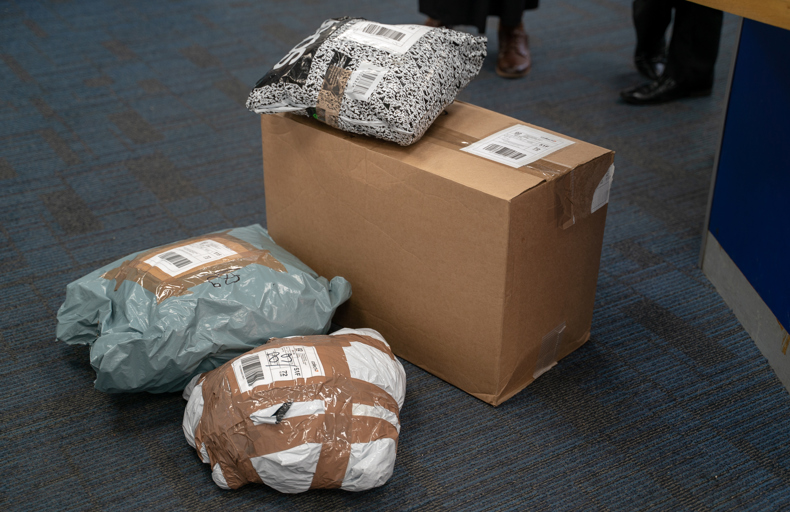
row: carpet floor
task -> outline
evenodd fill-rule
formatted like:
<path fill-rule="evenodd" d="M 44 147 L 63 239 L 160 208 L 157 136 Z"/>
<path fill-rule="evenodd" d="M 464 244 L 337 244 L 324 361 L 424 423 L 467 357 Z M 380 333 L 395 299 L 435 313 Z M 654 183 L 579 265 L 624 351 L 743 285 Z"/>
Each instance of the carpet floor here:
<path fill-rule="evenodd" d="M 531 39 L 534 67 L 527 79 L 506 81 L 495 75 L 496 23 L 488 22 L 489 55 L 478 78 L 460 95 L 461 99 L 616 151 L 617 171 L 612 189 L 590 341 L 505 404 L 495 409 L 404 361 L 408 379 L 398 456 L 393 477 L 385 486 L 368 492 L 318 491 L 286 496 L 259 484 L 223 492 L 185 440 L 180 426 L 185 403 L 179 395 L 104 394 L 95 390 L 87 350 L 54 341 L 55 316 L 70 281 L 131 252 L 220 229 L 265 222 L 259 118 L 242 107 L 250 88 L 280 57 L 327 18 L 351 14 L 386 23 L 422 23 L 416 1 L 266 1 L 168 0 L 152 2 L 41 0 L 0 0 L 0 437 L 0 508 L 7 510 L 546 510 L 738 510 L 790 510 L 790 396 L 697 265 L 706 202 L 738 20 L 726 15 L 713 96 L 654 107 L 631 107 L 618 101 L 618 90 L 641 81 L 631 62 L 635 41 L 628 0 L 551 0 L 523 17 Z"/>

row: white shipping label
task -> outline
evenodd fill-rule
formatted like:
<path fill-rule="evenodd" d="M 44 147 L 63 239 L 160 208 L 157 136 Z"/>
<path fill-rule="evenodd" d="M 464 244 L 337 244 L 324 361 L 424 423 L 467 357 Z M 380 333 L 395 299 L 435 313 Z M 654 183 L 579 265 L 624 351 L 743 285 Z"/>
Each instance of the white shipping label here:
<path fill-rule="evenodd" d="M 237 252 L 213 240 L 205 240 L 172 249 L 156 255 L 144 262 L 161 270 L 171 276 L 176 276 L 182 274 L 202 265 L 230 256 L 237 254 Z"/>
<path fill-rule="evenodd" d="M 518 168 L 542 158 L 558 150 L 573 144 L 575 142 L 523 125 L 515 125 L 495 133 L 460 150 L 513 167 Z"/>
<path fill-rule="evenodd" d="M 386 73 L 387 69 L 372 64 L 368 62 L 362 61 L 357 68 L 350 76 L 345 91 L 345 95 L 350 98 L 366 102 L 368 101 L 373 91 Z"/>
<path fill-rule="evenodd" d="M 608 203 L 611 185 L 613 179 L 614 169 L 614 165 L 612 164 L 599 183 L 594 193 L 591 208 L 591 213 L 593 213 Z"/>
<path fill-rule="evenodd" d="M 241 357 L 231 364 L 241 392 L 246 392 L 256 386 L 270 384 L 276 381 L 303 379 L 325 375 L 323 366 L 314 347 L 294 345 L 268 349 Z"/>
<path fill-rule="evenodd" d="M 401 54 L 406 52 L 426 33 L 433 29 L 420 25 L 387 25 L 366 21 L 357 23 L 340 35 L 337 39 L 348 39 L 392 53 Z"/>

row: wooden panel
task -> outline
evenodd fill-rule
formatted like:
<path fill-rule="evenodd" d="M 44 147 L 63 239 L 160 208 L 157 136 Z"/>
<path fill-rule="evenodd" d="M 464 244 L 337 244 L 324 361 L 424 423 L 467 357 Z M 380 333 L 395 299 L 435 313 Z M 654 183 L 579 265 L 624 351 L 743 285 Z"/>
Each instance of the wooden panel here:
<path fill-rule="evenodd" d="M 696 3 L 710 7 L 764 23 L 790 30 L 790 0 L 690 0 Z"/>

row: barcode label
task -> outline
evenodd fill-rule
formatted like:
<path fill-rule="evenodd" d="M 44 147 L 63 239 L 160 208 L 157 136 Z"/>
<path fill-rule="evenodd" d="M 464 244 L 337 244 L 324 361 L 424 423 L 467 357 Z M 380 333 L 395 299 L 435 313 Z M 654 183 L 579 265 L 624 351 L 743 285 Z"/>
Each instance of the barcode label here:
<path fill-rule="evenodd" d="M 146 260 L 145 263 L 159 269 L 169 275 L 174 277 L 194 269 L 237 254 L 237 252 L 220 243 L 213 240 L 201 240 L 201 241 L 179 247 L 169 249 Z"/>
<path fill-rule="evenodd" d="M 507 147 L 495 144 L 490 144 L 483 148 L 485 152 L 486 151 L 493 152 L 493 153 L 517 160 L 525 157 L 526 155 L 515 150 Z"/>
<path fill-rule="evenodd" d="M 248 386 L 252 387 L 254 383 L 264 377 L 263 370 L 260 359 L 257 355 L 253 355 L 242 357 L 240 360 L 243 374 Z"/>
<path fill-rule="evenodd" d="M 353 94 L 365 94 L 370 88 L 373 82 L 379 75 L 368 73 L 362 73 L 357 81 L 354 85 Z"/>
<path fill-rule="evenodd" d="M 523 125 L 514 125 L 491 135 L 460 150 L 516 168 L 520 167 L 540 159 L 558 150 L 573 144 L 573 141 L 539 130 Z"/>
<path fill-rule="evenodd" d="M 366 21 L 359 21 L 337 37 L 340 39 L 352 40 L 390 53 L 403 54 L 426 33 L 433 29 L 419 25 L 388 25 Z"/>
<path fill-rule="evenodd" d="M 378 84 L 387 72 L 386 68 L 379 67 L 363 60 L 351 75 L 347 85 L 345 95 L 349 98 L 367 102 Z"/>
<path fill-rule="evenodd" d="M 172 252 L 168 252 L 161 255 L 160 257 L 167 260 L 178 268 L 182 268 L 187 265 L 193 262 L 192 261 L 176 253 Z"/>
<path fill-rule="evenodd" d="M 241 392 L 246 392 L 257 386 L 272 384 L 277 381 L 287 381 L 308 378 L 325 375 L 323 366 L 314 347 L 293 345 L 262 350 L 253 354 L 242 356 L 231 364 Z"/>
<path fill-rule="evenodd" d="M 397 41 L 400 41 L 406 37 L 406 34 L 402 32 L 388 28 L 384 26 L 373 24 L 371 24 L 363 28 L 362 32 L 376 36 L 383 37 Z"/>

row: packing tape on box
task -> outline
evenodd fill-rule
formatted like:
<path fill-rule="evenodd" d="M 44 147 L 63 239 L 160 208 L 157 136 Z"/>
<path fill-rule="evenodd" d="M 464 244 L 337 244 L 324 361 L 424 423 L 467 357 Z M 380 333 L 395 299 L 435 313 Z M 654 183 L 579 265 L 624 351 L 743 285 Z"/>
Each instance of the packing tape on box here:
<path fill-rule="evenodd" d="M 557 355 L 558 349 L 562 342 L 564 333 L 566 328 L 566 322 L 564 321 L 547 333 L 543 338 L 539 355 L 533 374 L 533 378 L 537 378 L 557 364 Z"/>
<path fill-rule="evenodd" d="M 608 190 L 613 172 L 613 166 L 609 167 L 607 161 L 605 167 L 598 165 L 593 169 L 587 169 L 583 172 L 542 158 L 515 169 L 545 180 L 547 182 L 554 182 L 554 192 L 560 207 L 557 214 L 557 224 L 567 230 L 578 221 L 592 214 L 608 201 Z M 482 140 L 467 134 L 441 126 L 433 125 L 424 136 L 425 141 L 450 149 L 459 150 Z"/>
<path fill-rule="evenodd" d="M 563 229 L 567 229 L 579 221 L 591 215 L 608 203 L 609 197 L 609 192 L 614 172 L 614 166 L 609 158 L 600 158 L 585 166 L 582 173 L 577 168 L 560 177 L 555 184 L 555 194 L 560 202 L 562 210 L 559 224 Z"/>
<path fill-rule="evenodd" d="M 482 139 L 438 125 L 433 125 L 423 136 L 428 142 L 451 149 L 464 151 L 503 164 L 551 183 L 558 203 L 557 222 L 563 229 L 568 229 L 579 221 L 591 215 L 608 202 L 609 192 L 614 170 L 610 156 L 604 156 L 575 168 L 552 161 L 549 156 L 575 142 L 530 127 L 526 125 L 517 124 L 505 129 L 495 131 Z M 514 164 L 509 160 L 516 158 L 528 162 L 523 165 Z M 533 161 L 528 160 L 533 150 L 537 150 L 533 157 L 542 156 Z M 521 139 L 522 144 L 511 145 L 515 139 Z M 445 109 L 442 115 L 450 115 Z M 530 141 L 523 145 L 523 141 Z"/>
<path fill-rule="evenodd" d="M 593 162 L 594 169 L 587 169 L 588 163 L 583 171 L 542 158 L 518 168 L 515 170 L 535 176 L 553 184 L 558 206 L 557 223 L 563 229 L 567 229 L 596 211 L 608 201 L 608 191 L 613 173 L 610 157 L 605 156 Z M 433 124 L 422 137 L 423 141 L 453 150 L 460 150 L 482 140 L 471 135 L 439 125 Z M 304 125 L 316 127 L 303 117 L 284 112 L 284 117 Z M 354 134 L 345 132 L 341 135 L 345 138 L 354 138 Z M 324 110 L 330 113 L 331 107 L 325 102 Z M 388 142 L 381 142 L 382 147 L 388 146 Z M 607 187 L 604 195 L 602 183 Z M 600 197 L 605 197 L 605 201 L 601 202 Z M 448 115 L 446 110 L 442 115 Z"/>
<path fill-rule="evenodd" d="M 433 125 L 423 136 L 426 141 L 450 149 L 458 150 L 480 141 L 481 139 L 464 133 L 441 126 Z M 546 180 L 550 181 L 559 177 L 571 170 L 570 168 L 559 164 L 542 159 L 540 159 L 517 169 L 518 170 Z M 442 115 L 447 115 L 447 111 L 444 111 Z"/>

